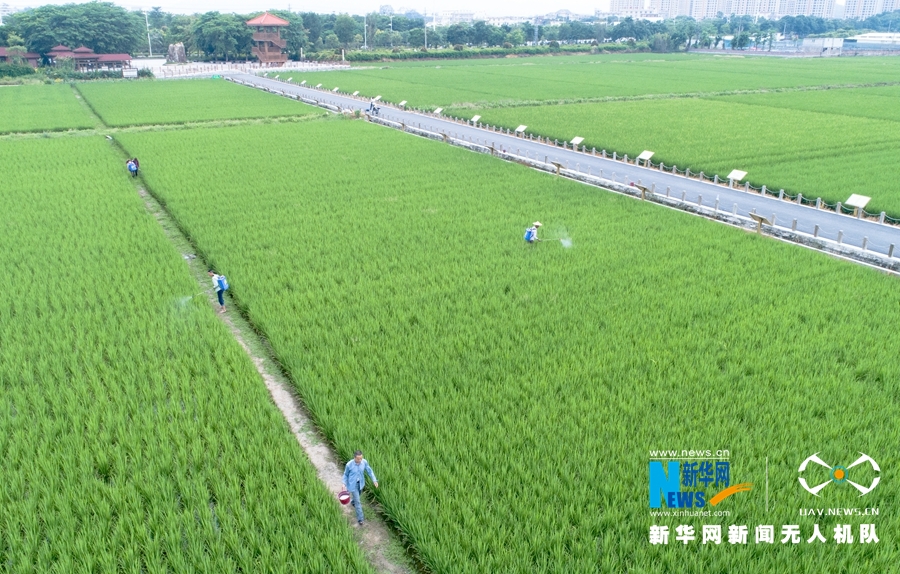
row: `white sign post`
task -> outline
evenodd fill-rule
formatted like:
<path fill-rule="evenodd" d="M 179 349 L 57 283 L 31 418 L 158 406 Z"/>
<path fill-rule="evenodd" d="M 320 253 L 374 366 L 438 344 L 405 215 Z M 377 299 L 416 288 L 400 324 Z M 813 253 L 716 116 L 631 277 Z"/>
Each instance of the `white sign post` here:
<path fill-rule="evenodd" d="M 748 172 L 744 171 L 738 170 L 734 170 L 726 177 L 729 181 L 729 188 L 733 188 L 734 182 L 738 182 L 745 178 Z"/>
<path fill-rule="evenodd" d="M 643 160 L 646 167 L 649 161 L 654 154 L 654 152 L 649 150 L 645 150 L 637 157 L 637 161 L 638 165 Z"/>
<path fill-rule="evenodd" d="M 852 194 L 847 200 L 844 204 L 854 208 L 854 216 L 860 217 L 861 213 L 871 199 L 870 197 L 857 194 Z"/>

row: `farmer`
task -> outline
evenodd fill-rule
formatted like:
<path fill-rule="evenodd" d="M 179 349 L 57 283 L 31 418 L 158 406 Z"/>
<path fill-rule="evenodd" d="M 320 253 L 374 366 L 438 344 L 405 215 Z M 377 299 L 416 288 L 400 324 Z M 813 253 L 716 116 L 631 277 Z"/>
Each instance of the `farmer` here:
<path fill-rule="evenodd" d="M 132 158 L 132 162 L 134 163 L 135 167 L 135 176 L 137 176 L 139 172 L 140 166 L 138 158 L 134 157 L 136 158 Z"/>
<path fill-rule="evenodd" d="M 212 283 L 216 292 L 220 306 L 220 313 L 224 313 L 226 310 L 224 299 L 224 290 L 219 280 L 221 276 L 217 274 L 212 270 L 208 270 L 208 275 L 212 278 Z"/>
<path fill-rule="evenodd" d="M 368 473 L 375 487 L 378 488 L 378 482 L 372 469 L 364 458 L 361 450 L 356 450 L 353 459 L 347 462 L 343 476 L 343 488 L 351 493 L 353 505 L 355 508 L 359 527 L 363 525 L 364 519 L 363 511 L 360 499 L 360 493 L 363 489 L 365 485 L 365 474 Z"/>
<path fill-rule="evenodd" d="M 136 177 L 138 168 L 133 159 L 129 159 L 126 163 L 126 166 L 130 173 L 131 173 L 132 177 Z"/>
<path fill-rule="evenodd" d="M 536 242 L 541 241 L 538 237 L 538 230 L 542 225 L 539 221 L 535 221 L 531 227 L 527 228 L 524 237 L 525 241 L 532 244 Z"/>

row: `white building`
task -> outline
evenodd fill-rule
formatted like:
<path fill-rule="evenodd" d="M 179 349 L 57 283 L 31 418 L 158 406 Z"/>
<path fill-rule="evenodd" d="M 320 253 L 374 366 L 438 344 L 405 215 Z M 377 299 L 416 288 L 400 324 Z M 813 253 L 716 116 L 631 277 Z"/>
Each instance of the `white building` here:
<path fill-rule="evenodd" d="M 841 56 L 844 40 L 841 38 L 818 38 L 812 39 L 808 38 L 803 40 L 801 47 L 802 51 L 807 53 L 816 54 L 823 56 Z"/>
<path fill-rule="evenodd" d="M 486 16 L 482 14 L 477 14 L 474 21 L 484 21 L 489 24 L 495 26 L 509 25 L 511 26 L 529 22 L 533 22 L 534 18 L 515 16 Z"/>
<path fill-rule="evenodd" d="M 632 18 L 638 17 L 645 12 L 645 4 L 644 0 L 610 0 L 610 12 L 615 15 L 624 17 L 629 16 L 634 17 Z"/>
<path fill-rule="evenodd" d="M 658 14 L 661 18 L 673 18 L 677 16 L 689 16 L 698 20 L 716 17 L 718 13 L 740 15 L 758 16 L 774 19 L 786 16 L 796 16 L 801 15 L 828 18 L 833 17 L 835 10 L 835 0 L 649 0 L 649 12 Z M 900 0 L 847 0 L 847 17 L 853 17 L 850 11 L 854 2 L 863 3 L 879 3 L 880 10 L 900 9 Z M 611 0 L 611 12 L 626 15 L 633 15 L 634 8 L 631 4 L 632 0 Z"/>
<path fill-rule="evenodd" d="M 472 23 L 475 19 L 475 12 L 459 11 L 441 11 L 433 14 L 433 21 L 428 23 L 437 26 L 448 26 L 461 23 Z"/>

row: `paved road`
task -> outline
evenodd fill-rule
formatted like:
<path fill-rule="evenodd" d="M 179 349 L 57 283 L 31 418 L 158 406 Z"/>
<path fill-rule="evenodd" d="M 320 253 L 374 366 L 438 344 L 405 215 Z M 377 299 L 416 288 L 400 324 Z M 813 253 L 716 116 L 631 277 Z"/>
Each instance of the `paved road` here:
<path fill-rule="evenodd" d="M 699 196 L 703 205 L 712 208 L 718 200 L 718 209 L 746 216 L 753 212 L 770 219 L 774 216 L 776 226 L 789 229 L 797 219 L 797 231 L 813 234 L 818 225 L 818 237 L 837 241 L 840 237 L 844 245 L 861 247 L 866 237 L 866 248 L 874 253 L 887 254 L 892 244 L 897 246 L 894 257 L 900 257 L 900 227 L 856 218 L 757 194 L 675 175 L 540 143 L 459 123 L 448 119 L 398 109 L 383 105 L 379 117 L 430 131 L 489 146 L 536 160 L 557 162 L 568 168 L 626 183 L 639 182 L 648 187 L 654 185 L 657 193 L 666 193 L 667 187 L 671 196 L 696 204 Z M 247 74 L 230 74 L 229 77 L 293 95 L 329 104 L 341 109 L 366 109 L 369 101 Z"/>

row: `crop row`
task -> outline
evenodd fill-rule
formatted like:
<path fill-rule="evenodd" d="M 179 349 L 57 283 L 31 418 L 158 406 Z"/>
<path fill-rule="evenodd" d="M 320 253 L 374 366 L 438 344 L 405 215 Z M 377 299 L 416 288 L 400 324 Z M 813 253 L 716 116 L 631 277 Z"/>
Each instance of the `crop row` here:
<path fill-rule="evenodd" d="M 19 132 L 58 131 L 69 129 L 80 129 L 94 127 L 95 123 L 88 110 L 78 100 L 75 93 L 69 85 L 46 85 L 3 86 L 0 90 L 0 133 Z"/>
<path fill-rule="evenodd" d="M 894 279 L 804 250 L 407 135 L 347 120 L 121 135 L 126 149 L 142 158 L 146 181 L 214 264 L 230 276 L 239 305 L 267 337 L 323 432 L 344 456 L 361 447 L 378 472 L 382 486 L 373 494 L 428 566 L 435 572 L 775 571 L 853 568 L 862 559 L 871 570 L 888 571 L 897 560 L 892 545 L 659 548 L 646 543 L 649 524 L 680 525 L 685 519 L 647 515 L 648 448 L 730 449 L 734 482 L 753 482 L 757 487 L 722 503 L 733 517 L 706 520 L 722 524 L 800 524 L 809 531 L 816 519 L 798 516 L 797 509 L 818 502 L 797 484 L 797 466 L 813 451 L 830 461 L 864 450 L 887 467 L 900 463 L 893 445 L 900 363 L 893 360 L 899 315 Z M 530 246 L 521 241 L 525 225 L 540 218 L 546 238 L 569 236 L 572 248 L 550 241 Z M 897 495 L 897 486 L 887 480 L 865 503 L 884 506 Z M 834 489 L 829 504 L 859 505 L 850 489 Z M 884 514 L 876 522 L 882 533 L 897 530 L 899 517 Z M 830 517 L 817 520 L 826 532 L 839 521 L 867 519 Z M 767 512 L 763 487 L 768 476 L 771 505 Z"/>
<path fill-rule="evenodd" d="M 305 81 L 310 85 L 322 84 L 329 90 L 335 87 L 348 92 L 358 91 L 367 96 L 381 95 L 385 100 L 394 102 L 407 101 L 409 106 L 427 108 L 459 106 L 480 107 L 496 107 L 524 101 L 563 100 L 656 94 L 706 93 L 739 90 L 775 89 L 815 86 L 900 82 L 900 63 L 892 58 L 814 59 L 739 58 L 702 55 L 602 55 L 571 57 L 544 57 L 456 62 L 440 61 L 414 65 L 392 64 L 388 67 L 357 69 L 346 71 L 292 74 L 295 81 Z"/>
<path fill-rule="evenodd" d="M 108 126 L 127 126 L 157 124 L 179 124 L 204 121 L 312 115 L 321 112 L 310 106 L 284 98 L 273 98 L 257 91 L 244 89 L 222 80 L 206 79 L 157 82 L 96 82 L 79 84 L 78 89 Z"/>
<path fill-rule="evenodd" d="M 142 204 L 116 155 L 100 137 L 0 142 L 2 228 L 0 248 L 0 412 L 0 569 L 11 572 L 183 572 L 370 571 L 329 493 L 321 486 L 251 364 L 207 303 L 176 252 Z"/>

